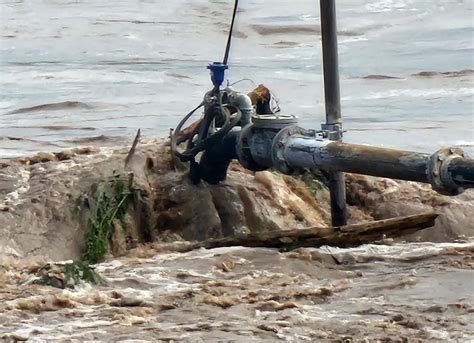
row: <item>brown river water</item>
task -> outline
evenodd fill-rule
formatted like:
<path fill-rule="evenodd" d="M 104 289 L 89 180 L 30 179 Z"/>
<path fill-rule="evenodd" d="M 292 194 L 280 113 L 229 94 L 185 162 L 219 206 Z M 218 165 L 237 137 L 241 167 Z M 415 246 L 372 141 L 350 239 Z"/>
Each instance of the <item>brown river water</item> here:
<path fill-rule="evenodd" d="M 8 341 L 29 339 L 33 341 L 123 341 L 134 342 L 167 341 L 207 342 L 290 341 L 409 341 L 472 341 L 474 334 L 473 254 L 474 243 L 468 242 L 439 244 L 419 243 L 384 245 L 367 245 L 352 249 L 306 248 L 284 253 L 271 249 L 234 247 L 192 251 L 188 253 L 158 253 L 150 248 L 138 248 L 128 256 L 97 265 L 97 269 L 109 282 L 107 287 L 81 285 L 70 291 L 29 284 L 30 273 L 42 263 L 23 261 L 21 266 L 12 262 L 6 275 L 7 287 L 1 289 L 0 337 Z"/>
<path fill-rule="evenodd" d="M 81 283 L 71 290 L 33 284 L 35 273 L 49 260 L 76 258 L 82 232 L 67 230 L 70 218 L 64 214 L 65 200 L 85 190 L 76 185 L 78 179 L 108 172 L 105 162 L 112 154 L 111 148 L 127 145 L 138 127 L 146 138 L 165 136 L 183 115 L 198 103 L 210 84 L 206 64 L 222 57 L 232 5 L 229 1 L 206 0 L 140 1 L 22 1 L 0 0 L 0 341 L 63 342 L 101 341 L 108 342 L 209 342 L 290 341 L 474 342 L 474 194 L 470 191 L 456 198 L 436 197 L 423 185 L 383 180 L 351 183 L 349 193 L 355 199 L 363 198 L 362 210 L 352 209 L 354 222 L 435 210 L 441 213 L 434 229 L 409 242 L 393 241 L 345 249 L 326 246 L 283 252 L 274 249 L 233 247 L 179 253 L 160 249 L 159 243 L 140 245 L 121 257 L 110 256 L 95 269 L 108 283 L 100 286 Z M 444 146 L 459 146 L 474 156 L 474 119 L 473 96 L 474 73 L 473 2 L 469 0 L 338 0 L 341 86 L 345 140 L 430 153 Z M 283 112 L 299 115 L 300 126 L 315 128 L 324 120 L 318 2 L 292 0 L 241 0 L 228 76 L 230 83 L 247 78 L 234 86 L 245 91 L 262 82 L 275 92 Z M 327 221 L 327 202 L 319 199 L 321 208 L 308 210 L 298 197 L 291 205 L 285 192 L 262 193 L 266 200 L 258 209 L 276 218 L 273 225 L 285 229 L 294 206 Z M 25 165 L 7 159 L 91 144 L 104 147 L 66 161 Z M 255 192 L 262 186 L 252 179 L 245 186 Z"/>

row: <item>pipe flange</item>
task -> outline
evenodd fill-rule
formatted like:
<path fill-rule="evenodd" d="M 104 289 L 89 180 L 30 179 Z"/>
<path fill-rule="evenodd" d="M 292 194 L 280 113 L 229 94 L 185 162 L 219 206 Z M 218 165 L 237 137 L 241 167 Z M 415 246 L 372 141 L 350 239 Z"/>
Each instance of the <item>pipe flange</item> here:
<path fill-rule="evenodd" d="M 250 144 L 250 139 L 253 133 L 253 125 L 249 124 L 242 129 L 239 140 L 238 139 L 236 152 L 240 163 L 247 169 L 254 171 L 262 171 L 268 169 L 268 167 L 262 165 L 256 162 L 253 158 L 251 151 Z"/>
<path fill-rule="evenodd" d="M 279 131 L 276 136 L 272 140 L 271 153 L 272 164 L 274 168 L 281 172 L 285 174 L 293 174 L 297 172 L 297 170 L 289 166 L 286 161 L 284 156 L 285 144 L 288 141 L 289 137 L 297 135 L 308 137 L 308 136 L 315 137 L 317 132 L 313 130 L 307 130 L 297 126 L 289 126 Z"/>
<path fill-rule="evenodd" d="M 252 116 L 252 121 L 255 127 L 265 129 L 274 129 L 279 130 L 284 128 L 290 126 L 296 125 L 298 120 L 296 116 L 292 115 L 282 114 L 260 114 Z"/>
<path fill-rule="evenodd" d="M 462 193 L 465 190 L 457 184 L 453 179 L 448 169 L 450 162 L 455 159 L 465 157 L 464 151 L 460 148 L 444 148 L 446 149 L 441 149 L 434 153 L 430 158 L 427 170 L 427 177 L 433 189 L 439 193 L 452 196 Z"/>

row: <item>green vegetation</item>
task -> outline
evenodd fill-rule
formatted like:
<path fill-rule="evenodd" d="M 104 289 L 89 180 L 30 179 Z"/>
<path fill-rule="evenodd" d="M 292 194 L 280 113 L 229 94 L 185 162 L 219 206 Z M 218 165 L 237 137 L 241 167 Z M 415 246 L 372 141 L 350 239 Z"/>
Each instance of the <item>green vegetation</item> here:
<path fill-rule="evenodd" d="M 320 194 L 320 192 L 326 188 L 326 187 L 323 182 L 319 177 L 308 170 L 305 170 L 302 174 L 296 175 L 295 174 L 294 178 L 303 182 L 304 182 L 307 187 L 310 191 L 312 195 L 317 199 Z"/>
<path fill-rule="evenodd" d="M 132 192 L 132 188 L 129 186 L 130 180 L 114 172 L 113 176 L 102 183 L 93 185 L 89 194 L 81 196 L 76 202 L 74 210 L 76 214 L 86 206 L 93 211 L 88 221 L 88 229 L 85 235 L 85 247 L 80 260 L 67 263 L 48 263 L 37 273 L 38 279 L 33 282 L 37 284 L 46 285 L 61 288 L 71 288 L 83 281 L 94 284 L 103 285 L 107 282 L 97 274 L 91 264 L 95 264 L 104 260 L 109 248 L 109 244 L 115 231 L 114 222 L 118 220 L 122 223 L 122 228 L 126 228 L 124 221 L 125 214 L 131 198 Z"/>
<path fill-rule="evenodd" d="M 88 230 L 85 237 L 85 248 L 81 260 L 88 263 L 94 264 L 103 261 L 109 246 L 109 242 L 113 235 L 114 231 L 114 221 L 118 220 L 123 222 L 127 207 L 131 197 L 132 191 L 130 187 L 126 187 L 124 180 L 120 175 L 114 174 L 113 178 L 102 185 L 93 187 L 92 193 L 92 197 L 96 199 L 95 210 L 93 216 L 89 219 Z"/>
<path fill-rule="evenodd" d="M 322 172 L 317 170 L 303 169 L 299 173 L 288 176 L 295 180 L 303 182 L 311 193 L 314 198 L 318 198 L 323 190 L 327 189 L 326 185 L 328 181 L 326 177 Z M 271 172 L 280 175 L 282 173 L 274 169 L 270 169 Z"/>

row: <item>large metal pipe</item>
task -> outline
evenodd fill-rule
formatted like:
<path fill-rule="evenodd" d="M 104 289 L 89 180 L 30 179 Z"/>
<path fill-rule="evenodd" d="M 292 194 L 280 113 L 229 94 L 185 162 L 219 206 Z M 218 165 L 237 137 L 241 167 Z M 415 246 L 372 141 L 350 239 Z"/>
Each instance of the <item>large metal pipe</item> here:
<path fill-rule="evenodd" d="M 326 119 L 326 128 L 331 131 L 335 131 L 336 127 L 340 130 L 341 124 L 340 90 L 339 81 L 338 59 L 337 36 L 336 13 L 335 0 L 320 0 L 320 8 L 322 47 L 323 60 L 324 82 L 325 97 Z M 335 226 L 346 225 L 347 219 L 345 181 L 344 174 L 340 172 L 331 172 L 329 176 L 329 184 L 331 208 L 332 224 Z M 335 138 L 340 140 L 340 135 Z"/>
<path fill-rule="evenodd" d="M 456 184 L 462 184 L 466 188 L 467 185 L 470 185 L 470 188 L 474 188 L 474 159 L 456 158 L 451 161 L 447 169 L 453 180 Z"/>
<path fill-rule="evenodd" d="M 423 153 L 375 147 L 366 145 L 351 144 L 316 138 L 313 132 L 296 127 L 290 127 L 283 130 L 276 135 L 272 143 L 272 164 L 281 170 L 296 170 L 304 168 L 316 168 L 331 172 L 346 172 L 411 181 L 430 183 L 437 192 L 448 195 L 456 195 L 462 193 L 465 189 L 474 188 L 474 160 L 467 157 L 461 149 L 457 148 L 442 149 L 431 155 Z"/>
<path fill-rule="evenodd" d="M 318 168 L 327 171 L 339 171 L 398 179 L 422 182 L 428 182 L 427 175 L 427 164 L 431 155 L 406 151 L 381 148 L 371 146 L 352 144 L 326 140 L 321 141 L 309 138 L 300 138 L 290 138 L 285 146 L 283 155 L 288 165 L 301 168 Z"/>

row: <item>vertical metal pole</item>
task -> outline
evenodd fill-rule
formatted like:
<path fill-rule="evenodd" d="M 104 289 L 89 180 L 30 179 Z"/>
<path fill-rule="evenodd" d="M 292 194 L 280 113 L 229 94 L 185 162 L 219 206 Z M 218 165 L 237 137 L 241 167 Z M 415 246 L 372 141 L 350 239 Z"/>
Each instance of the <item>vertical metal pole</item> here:
<path fill-rule="evenodd" d="M 342 130 L 341 125 L 340 89 L 339 84 L 338 56 L 335 0 L 320 0 L 320 11 L 323 59 L 326 117 L 326 127 L 332 131 Z M 345 225 L 347 221 L 345 178 L 343 172 L 335 172 L 329 174 L 329 182 L 331 205 L 332 225 L 335 226 Z M 338 136 L 337 140 L 342 139 Z"/>

